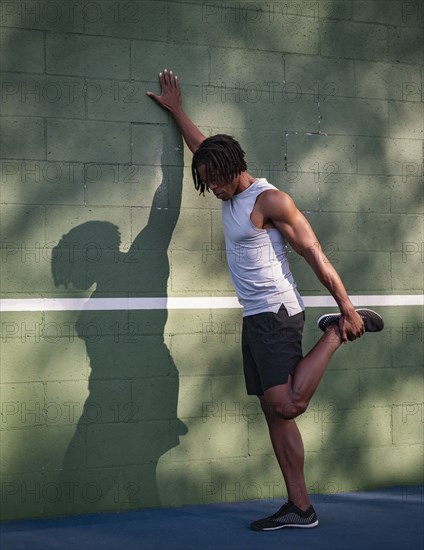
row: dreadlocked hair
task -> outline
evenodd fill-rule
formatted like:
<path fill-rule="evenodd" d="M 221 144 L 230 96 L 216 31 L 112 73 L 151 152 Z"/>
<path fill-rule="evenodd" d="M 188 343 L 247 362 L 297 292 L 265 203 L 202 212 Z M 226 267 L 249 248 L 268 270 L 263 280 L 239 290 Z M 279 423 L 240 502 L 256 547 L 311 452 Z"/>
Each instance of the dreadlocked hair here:
<path fill-rule="evenodd" d="M 209 191 L 207 182 L 211 181 L 222 180 L 229 184 L 234 178 L 247 169 L 246 163 L 244 159 L 245 153 L 238 142 L 231 136 L 224 134 L 217 134 L 204 140 L 194 154 L 192 162 L 192 174 L 196 190 L 199 190 L 199 194 L 205 195 L 205 190 Z M 197 168 L 201 165 L 205 165 L 205 180 L 200 175 Z"/>

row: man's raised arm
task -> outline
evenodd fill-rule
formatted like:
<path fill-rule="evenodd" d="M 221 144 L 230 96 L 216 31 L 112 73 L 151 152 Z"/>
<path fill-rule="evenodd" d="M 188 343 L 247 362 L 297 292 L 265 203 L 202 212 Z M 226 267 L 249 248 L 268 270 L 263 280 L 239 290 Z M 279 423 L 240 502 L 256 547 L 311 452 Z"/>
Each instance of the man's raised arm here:
<path fill-rule="evenodd" d="M 159 96 L 150 91 L 146 94 L 153 99 L 162 108 L 169 111 L 176 122 L 187 145 L 193 154 L 206 138 L 197 127 L 190 119 L 184 111 L 182 107 L 182 101 L 178 77 L 171 72 L 164 68 L 164 73 L 159 73 L 159 80 L 161 88 L 161 95 Z"/>

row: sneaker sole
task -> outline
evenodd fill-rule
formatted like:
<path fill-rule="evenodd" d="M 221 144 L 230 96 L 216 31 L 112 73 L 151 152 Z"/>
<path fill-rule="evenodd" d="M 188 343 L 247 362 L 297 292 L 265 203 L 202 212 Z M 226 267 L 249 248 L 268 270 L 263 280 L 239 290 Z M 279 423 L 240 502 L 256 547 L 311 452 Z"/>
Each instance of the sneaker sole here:
<path fill-rule="evenodd" d="M 360 308 L 355 311 L 359 314 L 362 312 L 369 312 L 374 316 L 378 318 L 378 319 L 381 323 L 382 327 L 375 330 L 367 330 L 364 332 L 378 332 L 384 329 L 384 322 L 382 318 L 378 313 L 373 310 L 368 309 L 364 308 Z M 341 315 L 337 313 L 328 313 L 319 317 L 316 323 L 316 324 L 319 328 L 320 323 L 322 319 L 328 316 L 335 315 Z"/>
<path fill-rule="evenodd" d="M 322 319 L 331 315 L 339 315 L 336 313 L 329 313 L 325 314 L 322 314 L 324 315 L 320 316 L 316 322 L 316 324 L 319 328 L 319 325 Z M 334 322 L 333 324 L 335 324 Z"/>
<path fill-rule="evenodd" d="M 252 530 L 257 531 L 270 531 L 277 530 L 285 528 L 314 528 L 318 526 L 319 522 L 317 519 L 316 521 L 310 524 L 305 525 L 299 524 L 286 524 L 279 526 L 275 527 L 263 528 L 257 528 L 251 527 Z"/>
<path fill-rule="evenodd" d="M 362 312 L 370 312 L 375 319 L 376 317 L 381 324 L 381 328 L 379 327 L 371 327 L 376 329 L 375 330 L 369 329 L 366 330 L 366 332 L 378 332 L 384 329 L 384 323 L 383 319 L 378 313 L 373 310 L 362 308 L 360 309 L 356 310 L 359 315 Z"/>

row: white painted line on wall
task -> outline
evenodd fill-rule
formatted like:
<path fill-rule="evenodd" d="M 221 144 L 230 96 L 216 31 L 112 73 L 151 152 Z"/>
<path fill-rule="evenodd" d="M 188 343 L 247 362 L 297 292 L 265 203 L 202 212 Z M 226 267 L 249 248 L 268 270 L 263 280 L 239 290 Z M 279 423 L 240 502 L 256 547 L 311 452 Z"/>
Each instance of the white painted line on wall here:
<path fill-rule="evenodd" d="M 170 310 L 179 309 L 236 309 L 241 307 L 236 297 L 209 297 L 162 297 L 140 298 L 136 297 L 120 298 L 50 298 L 0 299 L 0 311 L 6 312 L 57 311 L 68 311 L 91 310 L 101 311 L 124 310 L 159 310 L 166 309 Z M 424 295 L 351 295 L 351 300 L 355 307 L 388 306 L 424 306 Z M 336 301 L 330 296 L 302 296 L 306 307 L 337 307 Z"/>

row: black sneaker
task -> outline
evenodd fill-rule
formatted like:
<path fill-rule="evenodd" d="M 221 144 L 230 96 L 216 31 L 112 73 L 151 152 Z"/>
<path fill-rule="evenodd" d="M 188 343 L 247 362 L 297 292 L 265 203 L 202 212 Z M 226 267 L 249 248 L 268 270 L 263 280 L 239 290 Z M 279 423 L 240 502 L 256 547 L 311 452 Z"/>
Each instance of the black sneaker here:
<path fill-rule="evenodd" d="M 382 318 L 379 314 L 372 310 L 368 309 L 359 309 L 355 311 L 363 318 L 366 333 L 367 332 L 378 332 L 384 329 L 384 322 Z M 317 322 L 318 327 L 324 332 L 331 325 L 338 325 L 341 315 L 340 313 L 326 314 L 320 317 Z"/>
<path fill-rule="evenodd" d="M 303 511 L 292 502 L 288 501 L 274 514 L 268 517 L 255 521 L 251 525 L 251 529 L 257 531 L 261 531 L 276 530 L 288 527 L 295 528 L 315 528 L 318 524 L 318 520 L 314 509 L 312 505 L 305 511 Z"/>

